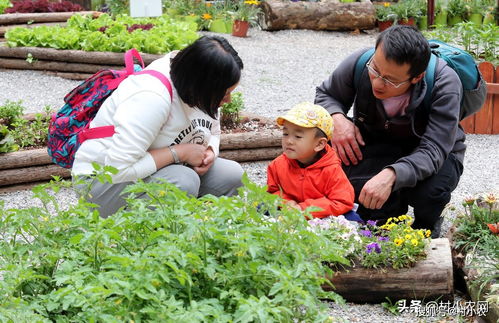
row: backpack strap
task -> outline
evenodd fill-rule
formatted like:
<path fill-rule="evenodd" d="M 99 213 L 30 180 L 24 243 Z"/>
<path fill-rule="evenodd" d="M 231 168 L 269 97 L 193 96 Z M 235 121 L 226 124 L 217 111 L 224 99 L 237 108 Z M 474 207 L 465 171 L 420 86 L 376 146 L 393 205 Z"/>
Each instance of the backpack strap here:
<path fill-rule="evenodd" d="M 425 80 L 427 87 L 425 95 L 423 102 L 426 110 L 429 112 L 431 107 L 431 96 L 434 85 L 435 75 L 436 74 L 437 56 L 433 53 L 431 53 L 430 60 L 427 67 L 425 75 Z"/>
<path fill-rule="evenodd" d="M 370 58 L 372 57 L 376 49 L 372 48 L 370 49 L 369 49 L 360 56 L 357 61 L 354 70 L 354 85 L 355 89 L 359 89 L 360 80 L 365 67 Z"/>
<path fill-rule="evenodd" d="M 171 101 L 173 101 L 173 92 L 171 83 L 167 77 L 163 74 L 155 70 L 142 70 L 144 71 L 137 72 L 132 75 L 147 74 L 148 74 L 158 79 L 164 84 L 168 91 L 170 95 Z"/>

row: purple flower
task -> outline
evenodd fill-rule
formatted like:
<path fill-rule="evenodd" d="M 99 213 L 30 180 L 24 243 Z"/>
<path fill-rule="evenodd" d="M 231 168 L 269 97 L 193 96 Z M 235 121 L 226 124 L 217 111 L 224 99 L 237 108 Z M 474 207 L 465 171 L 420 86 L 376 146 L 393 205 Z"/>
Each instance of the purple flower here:
<path fill-rule="evenodd" d="M 366 252 L 369 254 L 374 250 L 377 254 L 381 253 L 381 248 L 378 243 L 374 242 L 369 244 L 366 247 Z"/>
<path fill-rule="evenodd" d="M 372 234 L 370 230 L 362 230 L 361 229 L 360 234 L 366 237 L 372 237 Z"/>
<path fill-rule="evenodd" d="M 371 226 L 376 226 L 376 222 L 378 222 L 373 220 L 369 220 L 368 219 L 367 224 Z"/>
<path fill-rule="evenodd" d="M 379 236 L 378 239 L 380 241 L 389 241 L 389 237 L 381 236 Z"/>

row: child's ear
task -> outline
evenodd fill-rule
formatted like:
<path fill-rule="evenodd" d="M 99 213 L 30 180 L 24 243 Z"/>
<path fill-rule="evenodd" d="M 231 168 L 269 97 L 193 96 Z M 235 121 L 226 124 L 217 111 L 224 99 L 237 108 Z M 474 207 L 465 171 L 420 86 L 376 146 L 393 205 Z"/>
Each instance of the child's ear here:
<path fill-rule="evenodd" d="M 319 152 L 323 150 L 327 144 L 327 139 L 322 137 L 317 141 L 317 142 L 314 148 L 314 151 Z"/>

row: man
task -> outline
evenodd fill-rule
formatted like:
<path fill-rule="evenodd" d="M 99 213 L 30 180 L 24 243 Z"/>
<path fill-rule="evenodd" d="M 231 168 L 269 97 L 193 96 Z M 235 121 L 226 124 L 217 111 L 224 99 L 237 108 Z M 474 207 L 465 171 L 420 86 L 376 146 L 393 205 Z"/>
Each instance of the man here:
<path fill-rule="evenodd" d="M 465 135 L 459 124 L 459 118 L 462 89 L 459 77 L 442 59 L 438 60 L 430 107 L 425 107 L 423 101 L 427 87 L 424 77 L 431 53 L 428 42 L 418 30 L 410 26 L 396 25 L 382 32 L 377 39 L 374 54 L 364 67 L 359 82 L 354 82 L 355 66 L 358 59 L 366 50 L 354 53 L 339 65 L 332 75 L 317 88 L 315 103 L 324 107 L 332 114 L 335 125 L 332 142 L 344 165 L 345 172 L 355 188 L 356 202 L 360 204 L 358 212 L 364 219 L 384 219 L 406 213 L 409 205 L 413 206 L 415 218 L 414 228 L 431 229 L 433 237 L 438 237 L 442 220 L 440 216 L 462 174 L 465 148 Z M 353 102 L 353 121 L 346 116 Z"/>

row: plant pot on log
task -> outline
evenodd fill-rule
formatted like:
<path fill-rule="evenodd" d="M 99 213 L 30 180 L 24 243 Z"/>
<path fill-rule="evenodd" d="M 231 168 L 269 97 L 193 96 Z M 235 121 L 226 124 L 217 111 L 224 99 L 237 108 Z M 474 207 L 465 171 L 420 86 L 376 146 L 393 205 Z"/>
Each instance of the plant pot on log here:
<path fill-rule="evenodd" d="M 377 25 L 378 25 L 379 32 L 381 32 L 387 29 L 393 25 L 393 21 L 389 20 L 387 21 L 377 21 Z"/>
<path fill-rule="evenodd" d="M 268 0 L 261 3 L 263 13 L 258 16 L 260 26 L 265 30 L 299 29 L 322 30 L 340 30 L 373 29 L 375 26 L 375 9 L 371 1 L 347 3 L 341 3 L 334 1 L 313 2 L 305 1 L 300 1 L 294 2 L 278 0 Z"/>
<path fill-rule="evenodd" d="M 247 21 L 238 20 L 234 20 L 232 31 L 232 35 L 238 37 L 247 37 L 247 35 L 249 28 L 249 22 Z"/>
<path fill-rule="evenodd" d="M 414 267 L 395 270 L 391 268 L 382 269 L 370 269 L 359 267 L 337 270 L 332 277 L 327 277 L 335 287 L 323 284 L 323 289 L 332 290 L 342 296 L 348 301 L 360 303 L 378 303 L 386 301 L 385 297 L 389 297 L 391 301 L 403 299 L 417 299 L 421 300 L 440 299 L 452 299 L 454 287 L 453 282 L 453 269 L 451 251 L 448 239 L 441 238 L 432 240 L 429 246 L 427 258 L 416 263 Z"/>

